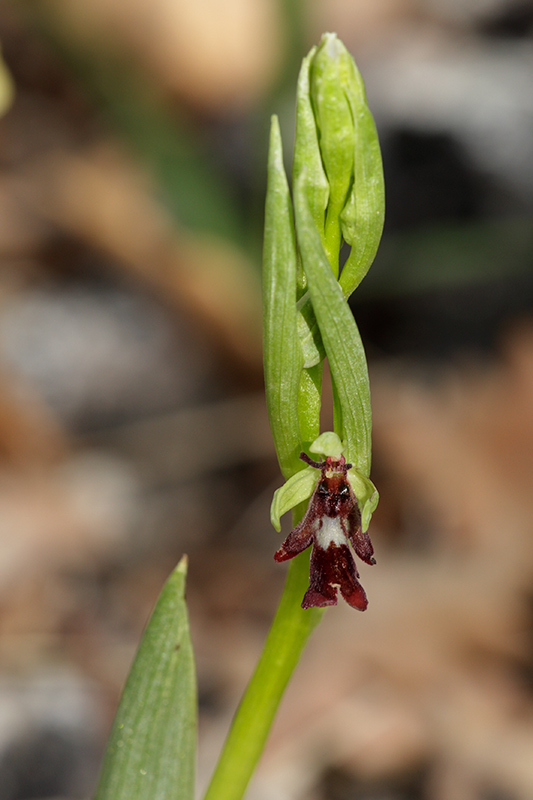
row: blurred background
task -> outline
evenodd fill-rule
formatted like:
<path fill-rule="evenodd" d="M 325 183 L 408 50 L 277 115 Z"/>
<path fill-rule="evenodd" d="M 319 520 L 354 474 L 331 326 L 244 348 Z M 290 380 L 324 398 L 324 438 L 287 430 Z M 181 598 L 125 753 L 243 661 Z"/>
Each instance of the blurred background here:
<path fill-rule="evenodd" d="M 205 786 L 236 704 L 257 657 L 282 587 L 285 570 L 271 559 L 281 539 L 269 526 L 271 493 L 280 483 L 262 396 L 260 260 L 269 116 L 279 113 L 290 167 L 296 75 L 302 57 L 326 29 L 336 31 L 355 57 L 364 77 L 384 150 L 388 221 L 377 261 L 352 301 L 369 357 L 374 410 L 374 479 L 382 496 L 371 530 L 379 564 L 360 571 L 371 605 L 361 616 L 343 604 L 328 611 L 298 668 L 248 796 L 252 800 L 532 800 L 533 787 L 533 4 L 531 0 L 174 0 L 9 0 L 0 6 L 0 41 L 15 93 L 11 107 L 0 121 L 0 800 L 89 799 L 120 691 L 149 612 L 167 575 L 184 552 L 190 556 L 188 597 L 198 669 L 200 706 L 199 790 Z"/>

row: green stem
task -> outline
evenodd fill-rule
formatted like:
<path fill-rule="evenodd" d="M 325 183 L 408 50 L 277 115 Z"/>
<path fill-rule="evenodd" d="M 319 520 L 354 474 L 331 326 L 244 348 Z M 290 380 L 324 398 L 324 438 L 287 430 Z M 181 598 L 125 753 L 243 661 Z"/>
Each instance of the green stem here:
<path fill-rule="evenodd" d="M 233 722 L 204 800 L 240 800 L 243 796 L 249 781 L 262 752 L 275 715 L 285 689 L 311 632 L 321 618 L 323 612 L 318 609 L 303 610 L 300 605 L 309 581 L 309 552 L 292 559 L 282 597 L 258 664 L 235 715 Z"/>

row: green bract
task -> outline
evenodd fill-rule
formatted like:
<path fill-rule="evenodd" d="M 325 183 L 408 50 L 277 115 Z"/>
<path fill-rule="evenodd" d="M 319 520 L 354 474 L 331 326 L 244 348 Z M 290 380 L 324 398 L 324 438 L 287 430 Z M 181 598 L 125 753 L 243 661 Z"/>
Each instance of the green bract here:
<path fill-rule="evenodd" d="M 354 175 L 355 145 L 355 132 L 350 97 L 359 97 L 361 93 L 356 81 L 353 60 L 344 46 L 334 34 L 326 34 L 312 59 L 310 67 L 310 94 L 318 137 L 318 144 L 329 187 L 329 196 L 324 227 L 326 253 L 336 277 L 339 270 L 338 256 L 341 243 L 340 216 L 344 208 Z"/>
<path fill-rule="evenodd" d="M 296 120 L 296 132 L 293 165 L 293 181 L 297 179 L 301 172 L 305 170 L 307 197 L 311 214 L 324 244 L 325 244 L 325 217 L 329 199 L 330 191 L 328 180 L 325 172 L 320 149 L 316 120 L 312 104 L 310 90 L 310 70 L 318 48 L 314 47 L 303 61 L 298 78 Z M 305 287 L 305 278 L 301 278 L 300 295 Z"/>
<path fill-rule="evenodd" d="M 301 437 L 298 414 L 298 397 L 303 361 L 297 330 L 296 291 L 296 246 L 289 189 L 283 165 L 282 143 L 277 118 L 272 119 L 268 168 L 268 190 L 265 213 L 265 228 L 263 254 L 263 319 L 264 363 L 267 407 L 276 450 L 282 472 L 287 478 L 299 467 L 298 457 L 301 450 Z"/>
<path fill-rule="evenodd" d="M 345 457 L 367 476 L 370 472 L 371 450 L 371 418 L 370 395 L 367 366 L 363 347 L 352 313 L 330 268 L 324 250 L 320 246 L 318 234 L 313 225 L 306 200 L 302 174 L 294 188 L 295 217 L 299 249 L 309 286 L 309 290 L 315 314 L 328 359 L 334 390 L 335 429 L 345 445 Z"/>

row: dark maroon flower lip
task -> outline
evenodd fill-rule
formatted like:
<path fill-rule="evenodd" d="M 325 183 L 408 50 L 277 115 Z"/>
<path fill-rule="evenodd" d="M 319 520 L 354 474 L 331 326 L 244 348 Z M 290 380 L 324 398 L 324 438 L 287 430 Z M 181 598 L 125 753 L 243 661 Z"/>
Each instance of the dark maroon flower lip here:
<path fill-rule="evenodd" d="M 372 544 L 367 533 L 362 531 L 361 515 L 355 494 L 347 477 L 351 465 L 346 463 L 344 456 L 326 458 L 325 462 L 314 462 L 302 452 L 301 459 L 321 471 L 306 512 L 302 520 L 289 534 L 273 558 L 279 563 L 292 558 L 312 545 L 309 586 L 302 603 L 302 608 L 321 607 L 337 604 L 338 589 L 345 601 L 352 607 L 362 611 L 366 609 L 368 604 L 365 592 L 358 580 L 359 576 L 351 549 L 367 564 L 375 564 Z"/>

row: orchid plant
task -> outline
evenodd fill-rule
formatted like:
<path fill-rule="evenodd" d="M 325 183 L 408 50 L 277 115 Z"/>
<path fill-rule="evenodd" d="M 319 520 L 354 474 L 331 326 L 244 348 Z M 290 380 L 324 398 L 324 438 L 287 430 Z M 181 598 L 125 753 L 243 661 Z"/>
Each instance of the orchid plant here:
<path fill-rule="evenodd" d="M 337 591 L 351 607 L 363 611 L 368 606 L 352 552 L 369 565 L 376 563 L 367 530 L 379 496 L 369 477 L 371 462 L 371 411 L 367 365 L 361 339 L 347 300 L 368 270 L 376 254 L 383 227 L 384 195 L 381 157 L 375 125 L 367 105 L 363 82 L 350 54 L 335 34 L 326 34 L 303 61 L 298 81 L 296 131 L 291 195 L 283 163 L 282 141 L 277 117 L 272 119 L 268 168 L 263 267 L 265 389 L 271 429 L 285 484 L 275 492 L 271 512 L 272 525 L 279 531 L 281 516 L 292 509 L 294 527 L 274 555 L 276 562 L 291 561 L 283 594 L 257 667 L 237 711 L 204 800 L 241 800 L 262 751 L 281 697 L 310 634 L 326 606 L 337 604 Z M 167 582 L 149 623 L 125 687 L 111 734 L 95 800 L 193 800 L 196 726 L 196 692 L 193 657 L 184 596 L 186 562 L 182 560 Z M 327 357 L 333 390 L 334 431 L 319 432 L 323 365 Z M 339 253 L 344 242 L 351 250 L 341 270 Z M 317 462 L 310 454 L 324 457 Z"/>

